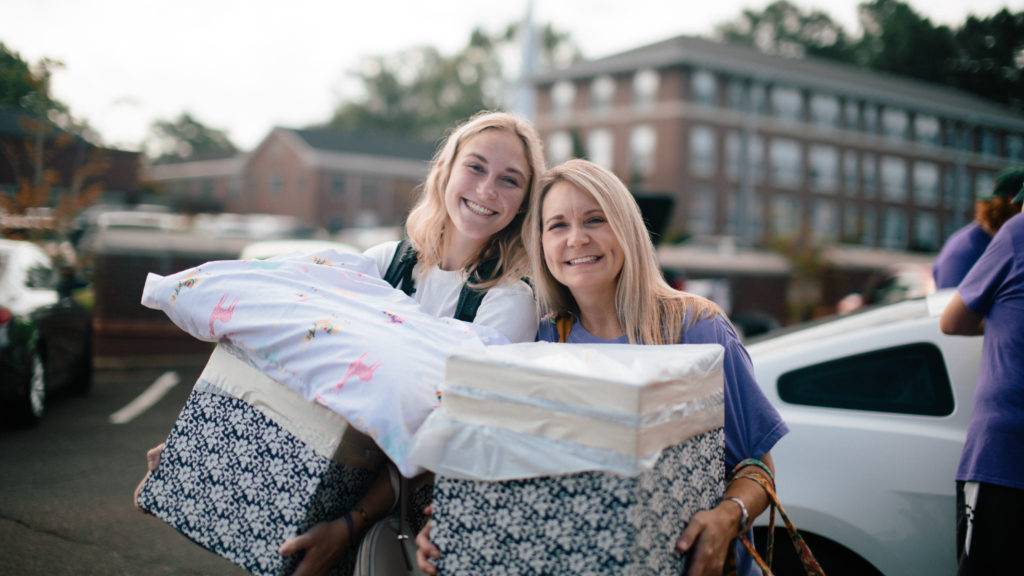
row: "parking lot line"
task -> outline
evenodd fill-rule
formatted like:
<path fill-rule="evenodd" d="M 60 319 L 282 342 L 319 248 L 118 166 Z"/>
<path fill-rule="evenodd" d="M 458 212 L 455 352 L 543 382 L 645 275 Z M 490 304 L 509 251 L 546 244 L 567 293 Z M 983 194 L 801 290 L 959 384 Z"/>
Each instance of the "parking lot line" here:
<path fill-rule="evenodd" d="M 124 424 L 132 420 L 154 405 L 172 388 L 180 382 L 179 377 L 176 371 L 168 371 L 159 376 L 145 391 L 118 411 L 110 415 L 109 421 L 114 424 Z"/>

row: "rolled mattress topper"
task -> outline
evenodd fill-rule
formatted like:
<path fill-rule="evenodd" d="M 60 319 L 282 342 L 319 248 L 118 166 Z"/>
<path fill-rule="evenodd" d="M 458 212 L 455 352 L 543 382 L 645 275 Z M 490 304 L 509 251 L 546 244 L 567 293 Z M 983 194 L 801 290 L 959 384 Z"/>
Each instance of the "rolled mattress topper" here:
<path fill-rule="evenodd" d="M 455 478 L 495 481 L 598 471 L 634 477 L 653 466 L 664 449 L 724 425 L 724 379 L 722 368 L 724 349 L 718 344 L 649 346 L 631 345 L 569 345 L 550 343 L 530 343 L 492 347 L 448 357 L 440 407 L 429 416 L 415 437 L 410 459 L 418 466 Z"/>

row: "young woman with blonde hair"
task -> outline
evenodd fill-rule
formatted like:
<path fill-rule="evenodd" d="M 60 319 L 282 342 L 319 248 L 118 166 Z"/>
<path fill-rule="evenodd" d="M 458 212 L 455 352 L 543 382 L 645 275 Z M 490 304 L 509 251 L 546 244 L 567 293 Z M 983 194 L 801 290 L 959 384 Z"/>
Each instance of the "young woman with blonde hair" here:
<path fill-rule="evenodd" d="M 539 328 L 537 340 L 574 343 L 693 344 L 718 343 L 724 347 L 725 399 L 725 471 L 735 470 L 734 475 L 757 474 L 774 475 L 770 449 L 789 430 L 754 381 L 750 359 L 728 319 L 715 304 L 703 298 L 670 288 L 661 275 L 653 248 L 635 200 L 616 175 L 585 160 L 572 160 L 550 169 L 542 178 L 538 192 L 532 199 L 523 234 L 531 260 L 535 289 L 542 311 L 547 313 Z M 690 554 L 688 575 L 721 574 L 729 546 L 768 505 L 768 498 L 757 482 L 742 478 L 730 483 L 720 504 L 713 509 L 696 513 L 675 544 L 680 551 Z M 438 558 L 439 552 L 430 542 L 427 527 L 418 535 L 418 564 L 426 573 L 437 573 L 427 557 Z M 746 575 L 753 571 L 751 557 L 737 544 L 738 573 Z"/>
<path fill-rule="evenodd" d="M 425 311 L 439 317 L 454 317 L 494 328 L 513 342 L 534 340 L 538 317 L 531 288 L 521 280 L 528 272 L 528 263 L 521 235 L 522 221 L 545 166 L 540 138 L 530 123 L 506 112 L 481 112 L 454 128 L 436 154 L 417 201 L 406 220 L 407 240 L 379 244 L 364 253 L 376 260 L 381 276 L 413 297 Z M 281 555 L 305 554 L 293 576 L 327 573 L 336 567 L 348 549 L 376 518 L 383 516 L 394 501 L 389 474 L 384 470 L 355 509 L 336 521 L 322 523 L 280 545 Z M 158 465 L 162 444 L 146 454 L 150 471 Z"/>

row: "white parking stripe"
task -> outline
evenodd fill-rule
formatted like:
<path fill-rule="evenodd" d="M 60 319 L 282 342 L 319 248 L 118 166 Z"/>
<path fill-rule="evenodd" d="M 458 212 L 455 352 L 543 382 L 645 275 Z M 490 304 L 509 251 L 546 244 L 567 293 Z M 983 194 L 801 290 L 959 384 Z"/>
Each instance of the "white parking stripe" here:
<path fill-rule="evenodd" d="M 159 377 L 141 394 L 121 409 L 111 415 L 108 420 L 114 424 L 124 424 L 132 420 L 154 405 L 172 388 L 179 383 L 179 378 L 177 373 L 173 371 L 167 371 Z"/>

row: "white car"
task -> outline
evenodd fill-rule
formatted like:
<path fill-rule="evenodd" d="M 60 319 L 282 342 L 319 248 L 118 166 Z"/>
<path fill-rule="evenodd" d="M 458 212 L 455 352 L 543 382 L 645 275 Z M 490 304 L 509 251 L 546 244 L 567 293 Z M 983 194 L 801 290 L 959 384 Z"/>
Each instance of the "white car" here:
<path fill-rule="evenodd" d="M 777 468 L 780 499 L 829 574 L 882 574 L 894 576 L 955 574 L 955 471 L 968 426 L 981 353 L 982 337 L 950 337 L 941 333 L 935 313 L 942 305 L 933 305 L 931 315 L 925 298 L 893 304 L 801 328 L 748 345 L 757 379 L 792 431 L 772 450 Z M 778 558 L 779 574 L 789 574 L 786 558 Z M 776 532 L 776 542 L 789 541 L 783 532 Z M 767 513 L 757 523 L 766 525 Z"/>

